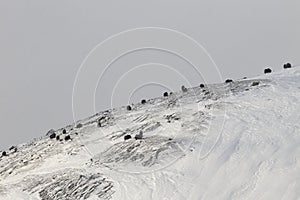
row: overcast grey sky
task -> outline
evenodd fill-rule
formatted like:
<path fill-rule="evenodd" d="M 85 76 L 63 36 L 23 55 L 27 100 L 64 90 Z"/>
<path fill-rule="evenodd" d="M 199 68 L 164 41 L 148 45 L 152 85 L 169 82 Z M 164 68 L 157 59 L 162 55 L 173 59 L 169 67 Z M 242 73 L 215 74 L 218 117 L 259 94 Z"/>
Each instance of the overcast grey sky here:
<path fill-rule="evenodd" d="M 1 133 L 0 148 L 3 149 L 15 144 L 25 142 L 45 134 L 50 128 L 59 128 L 73 122 L 72 113 L 72 90 L 78 68 L 89 52 L 99 43 L 112 35 L 128 29 L 153 26 L 174 29 L 189 35 L 205 47 L 211 55 L 218 66 L 223 77 L 236 79 L 246 76 L 251 77 L 262 73 L 263 68 L 267 66 L 279 71 L 285 62 L 300 64 L 299 54 L 300 50 L 300 2 L 296 0 L 253 0 L 249 1 L 233 0 L 220 1 L 214 0 L 181 1 L 177 0 L 149 1 L 134 0 L 130 1 L 85 1 L 71 0 L 67 1 L 57 0 L 0 0 L 0 111 Z M 171 66 L 189 79 L 189 84 L 196 85 L 202 81 L 194 76 L 193 70 L 178 58 L 167 53 L 153 50 L 141 51 L 124 57 L 112 66 L 113 70 L 105 77 L 103 89 L 96 92 L 96 109 L 101 110 L 109 108 L 110 104 L 111 91 L 121 76 L 135 66 L 150 62 L 161 63 Z M 140 69 L 123 78 L 121 86 L 117 90 L 112 104 L 116 106 L 136 101 L 143 97 L 147 98 L 160 95 L 166 89 L 154 84 L 133 91 L 134 85 L 131 81 L 135 79 L 158 82 L 164 78 L 170 90 L 178 89 L 183 82 L 177 74 L 166 76 L 171 72 L 160 66 L 154 66 L 152 71 L 147 72 L 148 68 Z M 87 105 L 87 109 L 81 108 L 77 111 L 78 118 L 93 114 L 90 108 L 90 101 L 85 102 L 83 97 L 80 105 Z M 220 81 L 212 74 L 204 78 L 209 82 Z M 136 82 L 136 87 L 142 86 L 143 82 Z M 129 100 L 131 91 L 133 95 Z"/>

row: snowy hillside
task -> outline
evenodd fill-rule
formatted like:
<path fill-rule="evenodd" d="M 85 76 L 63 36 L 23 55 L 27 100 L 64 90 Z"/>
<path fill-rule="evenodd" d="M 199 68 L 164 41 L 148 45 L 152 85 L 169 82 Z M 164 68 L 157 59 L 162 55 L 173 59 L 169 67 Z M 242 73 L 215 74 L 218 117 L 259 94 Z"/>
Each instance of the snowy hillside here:
<path fill-rule="evenodd" d="M 161 97 L 149 100 L 144 104 L 139 103 L 131 105 L 132 109 L 128 111 L 126 106 L 102 112 L 72 125 L 50 132 L 43 138 L 6 150 L 7 155 L 0 158 L 0 199 L 16 200 L 21 199 L 58 199 L 65 200 L 90 199 L 139 200 L 144 199 L 171 200 L 196 200 L 201 199 L 206 200 L 277 199 L 292 200 L 300 198 L 300 68 L 291 68 L 275 73 L 263 75 L 257 78 L 237 80 L 231 83 L 223 83 L 207 85 L 203 88 L 199 87 L 190 88 L 185 92 L 176 92 L 166 97 Z M 141 130 L 143 134 L 142 140 L 134 138 Z M 129 135 L 132 139 L 124 140 L 124 136 Z M 65 140 L 65 136 L 70 136 L 70 140 Z"/>

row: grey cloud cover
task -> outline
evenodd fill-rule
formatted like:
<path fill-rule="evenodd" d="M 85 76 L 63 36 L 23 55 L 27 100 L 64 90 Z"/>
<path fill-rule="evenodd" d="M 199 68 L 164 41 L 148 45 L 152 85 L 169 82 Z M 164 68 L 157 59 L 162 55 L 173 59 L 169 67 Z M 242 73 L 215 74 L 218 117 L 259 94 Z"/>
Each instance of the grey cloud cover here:
<path fill-rule="evenodd" d="M 218 65 L 223 78 L 240 78 L 244 76 L 255 76 L 262 73 L 262 69 L 267 66 L 277 70 L 281 69 L 283 63 L 290 62 L 296 65 L 300 63 L 299 53 L 300 49 L 300 2 L 296 0 L 263 0 L 241 1 L 236 0 L 220 1 L 213 0 L 207 1 L 181 1 L 177 0 L 153 1 L 71 1 L 51 0 L 39 1 L 35 0 L 21 1 L 1 0 L 0 5 L 0 110 L 1 132 L 0 148 L 6 148 L 12 145 L 28 141 L 35 137 L 43 136 L 48 129 L 61 127 L 72 122 L 72 89 L 76 73 L 82 61 L 93 47 L 108 37 L 121 31 L 133 28 L 149 26 L 163 27 L 178 30 L 191 36 L 205 47 L 210 53 Z M 202 81 L 195 78 L 190 70 L 181 70 L 189 68 L 185 63 L 172 56 L 153 51 L 146 51 L 130 55 L 113 66 L 115 70 L 125 66 L 129 68 L 135 65 L 150 62 L 165 62 L 175 68 L 185 72 L 191 83 L 196 85 Z M 125 78 L 122 84 L 125 89 L 118 89 L 114 105 L 118 106 L 128 102 L 128 95 L 131 83 L 129 78 Z M 161 95 L 163 89 L 156 87 L 146 88 L 135 93 L 131 101 L 136 101 L 145 96 L 150 97 Z M 98 110 L 110 108 L 110 102 L 99 91 L 96 96 Z M 179 89 L 182 82 L 174 76 L 170 77 L 164 72 L 169 82 L 171 89 Z M 89 109 L 78 114 L 82 117 L 92 114 Z M 147 73 L 148 77 L 156 77 L 157 71 Z M 110 88 L 110 78 L 106 77 L 106 85 Z"/>

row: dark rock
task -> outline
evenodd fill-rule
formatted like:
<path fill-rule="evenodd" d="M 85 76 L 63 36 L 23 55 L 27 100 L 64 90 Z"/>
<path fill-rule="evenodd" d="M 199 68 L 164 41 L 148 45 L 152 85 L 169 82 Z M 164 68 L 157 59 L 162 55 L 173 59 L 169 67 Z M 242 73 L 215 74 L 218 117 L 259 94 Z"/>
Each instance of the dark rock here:
<path fill-rule="evenodd" d="M 60 136 L 58 134 L 56 137 L 56 140 L 60 140 Z"/>
<path fill-rule="evenodd" d="M 66 129 L 63 129 L 62 132 L 64 134 L 68 133 L 67 132 Z"/>
<path fill-rule="evenodd" d="M 265 68 L 267 69 L 264 69 L 264 73 L 267 74 L 267 73 L 271 73 L 273 71 L 269 68 Z"/>
<path fill-rule="evenodd" d="M 164 97 L 168 97 L 169 93 L 168 95 L 168 92 L 164 92 L 163 95 Z"/>
<path fill-rule="evenodd" d="M 206 86 L 204 84 L 200 84 L 200 88 L 204 88 Z"/>
<path fill-rule="evenodd" d="M 7 156 L 7 155 L 6 151 L 3 151 L 2 154 L 2 156 Z"/>
<path fill-rule="evenodd" d="M 132 108 L 129 104 L 127 107 L 128 112 L 129 111 L 133 110 L 132 109 Z"/>
<path fill-rule="evenodd" d="M 124 140 L 127 140 L 132 138 L 131 135 L 125 135 L 124 138 Z"/>

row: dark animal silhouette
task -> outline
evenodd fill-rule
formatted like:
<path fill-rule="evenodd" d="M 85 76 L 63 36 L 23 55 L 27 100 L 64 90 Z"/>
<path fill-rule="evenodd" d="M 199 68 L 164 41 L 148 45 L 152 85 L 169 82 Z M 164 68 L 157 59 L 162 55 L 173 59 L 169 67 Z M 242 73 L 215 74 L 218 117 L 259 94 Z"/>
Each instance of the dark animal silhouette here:
<path fill-rule="evenodd" d="M 125 135 L 124 138 L 124 140 L 127 140 L 132 138 L 131 135 Z"/>
<path fill-rule="evenodd" d="M 53 133 L 55 133 L 55 131 L 56 130 L 52 129 L 48 131 L 46 135 L 49 136 Z"/>
<path fill-rule="evenodd" d="M 16 151 L 17 147 L 13 146 L 12 145 L 9 149 L 11 152 L 12 150 Z"/>
<path fill-rule="evenodd" d="M 15 146 L 11 146 L 9 149 L 10 151 L 16 148 Z"/>
<path fill-rule="evenodd" d="M 141 131 L 140 130 L 139 134 L 135 135 L 135 138 L 136 140 L 144 138 L 143 137 L 143 132 Z"/>
<path fill-rule="evenodd" d="M 260 82 L 256 81 L 252 83 L 251 86 L 256 86 L 260 84 L 258 83 Z"/>
<path fill-rule="evenodd" d="M 49 137 L 51 138 L 49 139 L 54 139 L 56 136 L 55 132 L 54 134 L 53 132 Z"/>
<path fill-rule="evenodd" d="M 267 73 L 271 73 L 273 71 L 269 68 L 265 68 L 267 69 L 264 69 L 264 73 L 267 74 Z"/>
<path fill-rule="evenodd" d="M 187 88 L 183 85 L 181 87 L 182 92 L 187 92 Z"/>
<path fill-rule="evenodd" d="M 76 128 L 81 128 L 83 125 L 80 123 L 79 122 L 76 126 Z"/>
<path fill-rule="evenodd" d="M 144 99 L 142 99 L 141 102 L 141 104 L 146 104 L 146 100 Z"/>
<path fill-rule="evenodd" d="M 65 140 L 67 141 L 72 139 L 71 138 L 70 135 L 66 135 L 68 136 L 65 136 Z"/>
<path fill-rule="evenodd" d="M 293 66 L 289 63 L 285 63 L 287 64 L 284 64 L 283 68 L 285 69 L 290 68 Z"/>

